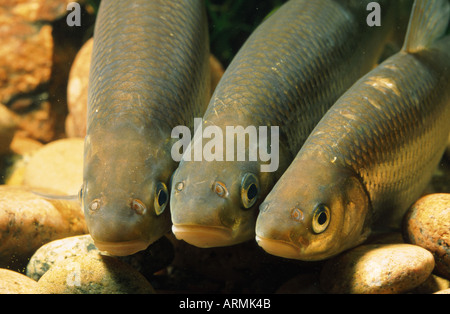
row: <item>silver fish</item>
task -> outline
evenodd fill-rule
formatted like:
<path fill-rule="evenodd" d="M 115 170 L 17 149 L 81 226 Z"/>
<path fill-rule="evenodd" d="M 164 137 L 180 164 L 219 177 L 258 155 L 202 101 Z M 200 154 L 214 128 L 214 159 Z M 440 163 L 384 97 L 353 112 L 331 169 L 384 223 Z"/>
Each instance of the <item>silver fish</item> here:
<path fill-rule="evenodd" d="M 258 206 L 292 160 L 316 124 L 334 102 L 359 78 L 373 68 L 394 29 L 393 25 L 397 11 L 397 1 L 378 1 L 383 8 L 382 27 L 369 27 L 366 22 L 368 1 L 302 0 L 291 0 L 285 4 L 259 26 L 250 36 L 226 70 L 213 95 L 203 119 L 202 128 L 193 137 L 202 138 L 201 132 L 209 127 L 219 128 L 224 134 L 227 126 L 242 127 L 237 133 L 236 139 L 244 139 L 245 145 L 242 151 L 231 153 L 224 148 L 225 144 L 213 147 L 214 153 L 219 155 L 218 159 L 198 161 L 183 159 L 173 177 L 171 197 L 172 230 L 177 238 L 199 247 L 227 246 L 253 239 Z M 261 166 L 270 164 L 258 156 L 258 160 L 238 160 L 237 154 L 244 152 L 248 157 L 251 150 L 249 142 L 245 138 L 248 127 L 278 126 L 280 131 L 278 159 L 274 171 L 261 172 Z M 224 156 L 230 153 L 233 158 L 227 161 Z M 195 153 L 196 142 L 195 138 L 191 143 Z M 199 148 L 205 150 L 209 142 Z M 268 145 L 275 145 L 273 140 Z"/>
<path fill-rule="evenodd" d="M 171 225 L 168 207 L 169 195 L 168 187 L 171 175 L 177 166 L 171 155 L 172 140 L 170 131 L 177 125 L 191 125 L 194 117 L 204 114 L 209 98 L 209 50 L 206 14 L 202 1 L 194 0 L 150 1 L 146 0 L 122 1 L 102 0 L 95 27 L 93 53 L 89 80 L 87 134 L 85 141 L 84 176 L 81 197 L 88 229 L 98 248 L 114 255 L 129 255 L 145 248 L 169 231 Z"/>
<path fill-rule="evenodd" d="M 338 100 L 321 120 L 307 140 L 292 163 L 261 205 L 256 225 L 256 241 L 269 253 L 283 257 L 304 260 L 319 260 L 328 258 L 363 242 L 373 229 L 398 227 L 405 212 L 412 203 L 419 198 L 442 157 L 450 130 L 450 36 L 440 39 L 448 23 L 450 8 L 448 1 L 416 1 L 411 16 L 408 32 L 402 50 L 385 61 L 358 81 Z"/>

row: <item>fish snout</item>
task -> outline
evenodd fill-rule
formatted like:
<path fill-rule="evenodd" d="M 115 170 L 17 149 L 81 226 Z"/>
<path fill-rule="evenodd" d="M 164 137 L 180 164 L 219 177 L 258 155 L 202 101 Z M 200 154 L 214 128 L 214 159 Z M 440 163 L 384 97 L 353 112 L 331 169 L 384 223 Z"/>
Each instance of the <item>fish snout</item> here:
<path fill-rule="evenodd" d="M 302 255 L 302 251 L 308 247 L 309 241 L 303 227 L 305 215 L 301 209 L 296 205 L 288 210 L 281 210 L 280 206 L 276 206 L 271 202 L 264 201 L 260 206 L 260 212 L 257 219 L 256 226 L 256 241 L 267 253 L 286 258 L 298 259 Z"/>
<path fill-rule="evenodd" d="M 87 210 L 85 208 L 85 216 L 89 231 L 93 239 L 95 244 L 100 251 L 105 251 L 112 255 L 119 256 L 123 256 L 130 255 L 142 250 L 145 250 L 152 241 L 144 235 L 148 234 L 144 231 L 151 228 L 148 212 L 150 212 L 144 202 L 138 199 L 132 199 L 125 203 L 120 204 L 119 202 L 107 202 L 101 199 L 95 199 L 89 203 Z"/>
<path fill-rule="evenodd" d="M 219 226 L 194 225 L 180 224 L 173 224 L 172 229 L 174 234 L 178 240 L 183 240 L 188 243 L 195 246 L 202 248 L 218 247 L 223 246 L 227 246 L 231 244 L 233 240 L 232 230 L 228 228 Z"/>
<path fill-rule="evenodd" d="M 256 235 L 256 240 L 259 246 L 263 248 L 269 254 L 286 258 L 290 258 L 294 259 L 298 258 L 300 249 L 290 242 L 287 242 L 280 240 L 271 239 Z"/>

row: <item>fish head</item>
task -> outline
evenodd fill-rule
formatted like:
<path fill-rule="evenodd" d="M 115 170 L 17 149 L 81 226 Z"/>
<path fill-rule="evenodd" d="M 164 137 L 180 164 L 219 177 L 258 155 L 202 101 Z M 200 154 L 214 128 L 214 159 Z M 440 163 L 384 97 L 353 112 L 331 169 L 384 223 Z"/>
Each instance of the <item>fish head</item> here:
<path fill-rule="evenodd" d="M 169 194 L 168 187 L 171 174 L 175 167 L 170 156 L 165 156 L 164 149 L 160 148 L 156 149 L 143 145 L 146 141 L 130 128 L 123 128 L 120 138 L 106 132 L 98 132 L 94 135 L 86 137 L 85 144 L 84 177 L 80 197 L 88 229 L 98 249 L 119 256 L 131 255 L 146 248 L 170 230 L 170 214 L 168 208 Z"/>
<path fill-rule="evenodd" d="M 254 230 L 257 214 L 257 209 L 263 197 L 268 191 L 268 186 L 266 182 L 270 181 L 273 174 L 269 173 L 260 173 L 258 162 L 197 161 L 182 161 L 173 176 L 172 181 L 171 200 L 172 231 L 177 238 L 198 247 L 210 247 L 229 246 L 254 238 Z"/>
<path fill-rule="evenodd" d="M 333 256 L 351 247 L 355 246 L 365 240 L 368 234 L 367 220 L 370 209 L 369 198 L 361 181 L 351 172 L 330 162 L 321 162 L 317 160 L 302 160 L 297 158 L 279 180 L 261 205 L 256 225 L 256 239 L 259 245 L 270 254 L 287 258 L 309 261 L 320 260 Z"/>

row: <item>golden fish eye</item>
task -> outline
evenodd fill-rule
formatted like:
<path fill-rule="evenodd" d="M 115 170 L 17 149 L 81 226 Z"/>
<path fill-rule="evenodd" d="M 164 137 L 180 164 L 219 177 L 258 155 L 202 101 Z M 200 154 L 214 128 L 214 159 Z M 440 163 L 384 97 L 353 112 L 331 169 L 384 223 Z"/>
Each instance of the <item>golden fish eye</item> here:
<path fill-rule="evenodd" d="M 313 214 L 312 223 L 312 228 L 314 232 L 314 233 L 318 234 L 324 232 L 328 226 L 330 222 L 331 218 L 331 213 L 328 207 L 322 204 L 319 204 L 315 209 Z"/>
<path fill-rule="evenodd" d="M 131 207 L 137 214 L 141 215 L 145 214 L 146 210 L 146 208 L 145 204 L 141 201 L 137 199 L 133 199 L 131 203 Z"/>
<path fill-rule="evenodd" d="M 100 200 L 98 199 L 96 199 L 92 201 L 89 205 L 89 210 L 94 211 L 98 211 L 96 210 L 100 209 Z"/>
<path fill-rule="evenodd" d="M 220 197 L 224 198 L 228 196 L 228 191 L 224 183 L 217 181 L 213 186 L 213 191 Z"/>
<path fill-rule="evenodd" d="M 245 209 L 252 207 L 255 203 L 258 197 L 259 191 L 259 183 L 258 179 L 254 174 L 250 173 L 246 173 L 243 178 L 242 180 L 241 187 L 241 200 L 243 205 Z"/>
<path fill-rule="evenodd" d="M 169 199 L 168 195 L 168 191 L 166 186 L 163 182 L 159 182 L 156 187 L 155 194 L 154 206 L 156 214 L 158 215 L 162 214 L 165 209 Z"/>

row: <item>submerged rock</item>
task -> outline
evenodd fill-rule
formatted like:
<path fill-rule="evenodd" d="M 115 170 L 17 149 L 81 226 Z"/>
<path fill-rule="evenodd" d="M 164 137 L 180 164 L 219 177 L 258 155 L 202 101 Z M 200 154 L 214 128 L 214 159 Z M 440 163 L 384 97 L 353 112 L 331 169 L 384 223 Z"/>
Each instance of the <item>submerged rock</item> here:
<path fill-rule="evenodd" d="M 35 187 L 54 190 L 67 195 L 77 195 L 83 181 L 83 158 L 84 140 L 81 138 L 71 138 L 58 140 L 45 145 L 33 154 L 26 166 L 23 182 L 23 185 L 34 188 Z"/>
<path fill-rule="evenodd" d="M 97 255 L 101 252 L 96 247 L 92 238 L 89 234 L 84 235 L 75 236 L 57 240 L 50 242 L 39 248 L 31 258 L 27 266 L 26 275 L 35 280 L 39 280 L 54 264 L 69 258 L 91 254 Z M 117 257 L 116 258 L 130 265 L 150 280 L 154 272 L 160 270 L 169 265 L 173 258 L 174 254 L 172 245 L 168 239 L 163 237 L 151 245 L 145 250 L 129 256 Z M 103 252 L 102 255 L 108 255 Z"/>
<path fill-rule="evenodd" d="M 83 46 L 79 51 L 76 56 L 70 71 L 67 92 L 68 115 L 66 119 L 65 126 L 66 133 L 68 137 L 84 137 L 86 134 L 87 98 L 88 82 L 90 63 L 93 45 L 93 40 L 91 37 Z"/>
<path fill-rule="evenodd" d="M 48 294 L 127 294 L 131 293 L 136 294 L 149 294 L 155 292 L 151 285 L 142 274 L 127 264 L 113 257 L 96 254 L 89 254 L 85 255 L 70 257 L 53 265 L 38 281 L 38 292 Z"/>
<path fill-rule="evenodd" d="M 77 202 L 49 200 L 43 198 L 31 192 L 28 188 L 24 187 L 4 186 L 0 186 L 0 267 L 10 267 L 14 269 L 19 269 L 26 265 L 27 261 L 38 248 L 44 244 L 53 240 L 74 235 L 87 233 L 87 230 L 83 214 Z"/>
<path fill-rule="evenodd" d="M 434 267 L 434 260 L 432 254 L 421 247 L 409 244 L 370 244 L 357 247 L 327 261 L 322 269 L 320 276 L 320 283 L 323 290 L 328 293 L 382 294 L 393 293 L 403 293 L 409 291 L 423 283 L 430 275 Z"/>
<path fill-rule="evenodd" d="M 20 273 L 7 269 L 0 269 L 0 294 L 29 294 L 36 293 L 38 285 L 36 281 Z"/>
<path fill-rule="evenodd" d="M 445 289 L 438 291 L 433 294 L 450 294 L 450 289 Z"/>
<path fill-rule="evenodd" d="M 420 246 L 430 251 L 434 256 L 436 264 L 435 272 L 450 280 L 450 194 L 439 193 L 424 196 L 411 206 L 404 218 L 403 225 L 403 235 L 407 242 Z"/>
<path fill-rule="evenodd" d="M 450 281 L 444 278 L 432 274 L 426 281 L 417 287 L 412 291 L 410 292 L 414 293 L 425 294 L 434 293 L 441 290 L 448 289 L 450 288 Z"/>

